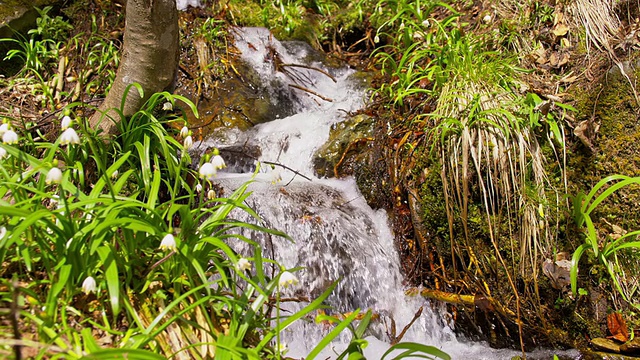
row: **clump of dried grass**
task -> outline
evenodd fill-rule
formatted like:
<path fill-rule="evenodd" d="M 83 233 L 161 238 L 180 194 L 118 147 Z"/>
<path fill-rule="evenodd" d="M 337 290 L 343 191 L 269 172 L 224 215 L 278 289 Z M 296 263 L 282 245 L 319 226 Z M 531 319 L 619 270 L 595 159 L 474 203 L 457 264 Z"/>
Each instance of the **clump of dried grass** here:
<path fill-rule="evenodd" d="M 619 34 L 620 21 L 614 11 L 617 1 L 615 0 L 575 0 L 567 6 L 568 13 L 570 14 L 575 26 L 581 26 L 585 29 L 587 53 L 590 53 L 591 46 L 595 46 L 599 50 L 613 55 L 614 43 L 617 41 Z"/>

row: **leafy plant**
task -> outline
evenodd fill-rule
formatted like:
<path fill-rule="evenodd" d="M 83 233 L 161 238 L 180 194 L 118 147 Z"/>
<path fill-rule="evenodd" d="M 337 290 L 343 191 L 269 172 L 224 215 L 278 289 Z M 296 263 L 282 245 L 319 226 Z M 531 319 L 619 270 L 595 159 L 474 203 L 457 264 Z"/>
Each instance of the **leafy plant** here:
<path fill-rule="evenodd" d="M 345 359 L 346 358 L 350 360 L 365 359 L 363 350 L 368 344 L 364 337 L 366 331 L 372 319 L 373 314 L 370 309 L 361 318 L 357 326 L 353 324 L 356 319 L 360 318 L 360 310 L 358 309 L 342 319 L 322 313 L 316 316 L 316 323 L 326 322 L 338 324 L 318 344 L 308 355 L 306 359 L 315 359 L 320 353 L 325 348 L 342 332 L 347 329 L 351 332 L 352 338 L 346 349 L 338 355 L 337 360 Z M 418 357 L 428 359 L 435 359 L 450 360 L 450 356 L 444 352 L 432 346 L 409 342 L 401 342 L 391 346 L 382 356 L 381 360 L 386 359 L 396 351 L 400 351 L 400 354 L 394 355 L 392 359 L 401 359 L 409 357 Z"/>
<path fill-rule="evenodd" d="M 610 236 L 601 237 L 596 228 L 591 215 L 595 209 L 617 191 L 631 185 L 640 185 L 640 177 L 630 177 L 622 175 L 613 175 L 600 180 L 591 190 L 588 194 L 578 193 L 573 199 L 573 218 L 576 225 L 580 228 L 584 228 L 584 242 L 573 253 L 570 273 L 572 293 L 577 294 L 577 278 L 580 258 L 587 252 L 591 252 L 600 264 L 605 267 L 616 289 L 625 300 L 629 302 L 633 301 L 621 287 L 620 278 L 621 270 L 616 259 L 616 255 L 625 249 L 640 249 L 640 241 L 636 239 L 640 233 L 640 230 L 631 231 L 614 239 Z M 637 304 L 632 304 L 637 307 Z"/>

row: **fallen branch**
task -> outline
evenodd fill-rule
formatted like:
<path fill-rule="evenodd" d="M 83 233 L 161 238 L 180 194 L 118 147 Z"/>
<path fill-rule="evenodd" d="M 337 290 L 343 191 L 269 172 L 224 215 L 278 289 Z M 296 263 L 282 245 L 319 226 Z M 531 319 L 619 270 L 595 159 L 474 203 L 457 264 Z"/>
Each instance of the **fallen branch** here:
<path fill-rule="evenodd" d="M 482 295 L 464 295 L 437 290 L 429 289 L 421 289 L 411 288 L 404 292 L 408 295 L 416 295 L 418 294 L 426 298 L 448 303 L 473 307 L 477 307 L 481 310 L 491 312 L 495 311 L 507 317 L 512 318 L 516 316 L 514 312 L 507 308 L 501 305 L 498 301 L 493 298 Z"/>
<path fill-rule="evenodd" d="M 337 83 L 337 80 L 331 75 L 327 72 L 321 69 L 304 65 L 294 64 L 280 64 L 280 67 L 298 67 L 316 71 L 321 73 L 328 77 L 335 83 Z"/>
<path fill-rule="evenodd" d="M 328 98 L 314 91 L 307 88 L 302 87 L 294 84 L 289 84 L 289 86 L 299 90 L 307 92 L 320 98 L 328 102 L 333 102 L 333 99 Z"/>

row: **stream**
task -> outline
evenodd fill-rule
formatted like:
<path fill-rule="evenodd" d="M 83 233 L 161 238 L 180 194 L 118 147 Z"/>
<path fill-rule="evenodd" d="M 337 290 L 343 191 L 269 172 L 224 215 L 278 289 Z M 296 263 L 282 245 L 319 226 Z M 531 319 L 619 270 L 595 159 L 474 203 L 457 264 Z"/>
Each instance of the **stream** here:
<path fill-rule="evenodd" d="M 307 44 L 296 42 L 279 42 L 264 28 L 243 28 L 236 31 L 236 47 L 242 52 L 242 57 L 260 76 L 270 99 L 277 99 L 291 116 L 277 118 L 244 131 L 236 129 L 218 130 L 196 146 L 202 150 L 210 147 L 227 148 L 250 148 L 258 154 L 262 165 L 255 175 L 257 163 L 241 156 L 227 159 L 228 169 L 218 174 L 216 182 L 230 191 L 251 178 L 255 180 L 249 188 L 252 193 L 247 202 L 263 219 L 262 225 L 280 230 L 290 235 L 294 242 L 257 233 L 244 234 L 263 244 L 263 256 L 275 259 L 288 268 L 302 267 L 296 274 L 300 281 L 296 287 L 287 289 L 283 296 L 305 296 L 316 297 L 335 281 L 341 280 L 327 302 L 335 314 L 370 309 L 380 317 L 371 323 L 367 333 L 369 344 L 364 351 L 368 359 L 379 359 L 389 346 L 390 333 L 400 334 L 422 307 L 422 312 L 401 340 L 435 346 L 450 354 L 453 359 L 509 359 L 522 353 L 512 350 L 495 350 L 482 343 L 476 343 L 457 338 L 445 306 L 405 295 L 399 257 L 394 247 L 394 240 L 385 211 L 371 209 L 360 194 L 353 179 L 320 179 L 315 176 L 312 163 L 315 151 L 326 142 L 332 125 L 345 119 L 345 114 L 360 109 L 366 100 L 366 84 L 354 77 L 355 71 L 348 68 L 331 68 L 310 59 L 312 52 Z M 286 356 L 302 359 L 333 327 L 328 325 L 300 321 L 285 331 L 282 341 L 290 348 Z M 333 358 L 349 343 L 350 333 L 346 330 L 318 359 Z M 527 354 L 529 358 L 552 359 L 552 352 L 542 350 Z M 249 249 L 233 243 L 238 252 L 250 256 Z M 295 311 L 299 304 L 287 303 L 283 311 Z M 252 220 L 239 213 L 232 214 L 239 220 Z M 283 63 L 303 66 L 286 66 L 287 72 L 277 65 Z M 283 93 L 287 95 L 287 101 L 282 101 Z M 265 162 L 284 165 L 269 166 Z M 575 358 L 577 354 L 564 354 Z"/>

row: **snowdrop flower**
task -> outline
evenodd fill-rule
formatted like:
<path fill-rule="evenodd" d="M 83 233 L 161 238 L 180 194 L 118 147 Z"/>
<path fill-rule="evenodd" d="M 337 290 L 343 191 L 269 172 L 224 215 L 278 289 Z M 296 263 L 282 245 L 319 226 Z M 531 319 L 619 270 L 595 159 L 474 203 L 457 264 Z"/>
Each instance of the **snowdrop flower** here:
<path fill-rule="evenodd" d="M 215 168 L 216 169 L 222 169 L 222 168 L 226 167 L 226 165 L 224 159 L 218 154 L 217 154 L 211 159 L 211 163 Z"/>
<path fill-rule="evenodd" d="M 97 285 L 95 280 L 93 277 L 89 276 L 83 281 L 82 286 L 82 291 L 87 295 L 92 292 L 96 292 L 97 290 Z"/>
<path fill-rule="evenodd" d="M 60 142 L 62 145 L 73 144 L 79 144 L 80 140 L 78 135 L 76 131 L 72 128 L 67 128 L 60 136 Z"/>
<path fill-rule="evenodd" d="M 65 130 L 70 127 L 72 120 L 70 116 L 66 115 L 62 118 L 61 123 L 61 129 L 64 130 Z"/>
<path fill-rule="evenodd" d="M 46 184 L 51 184 L 51 183 L 55 184 L 59 184 L 62 180 L 62 171 L 57 167 L 52 167 L 47 174 L 45 181 Z"/>
<path fill-rule="evenodd" d="M 217 170 L 215 166 L 211 163 L 207 162 L 203 164 L 202 165 L 199 170 L 199 174 L 201 178 L 205 178 L 209 180 L 210 180 L 217 175 Z"/>
<path fill-rule="evenodd" d="M 252 266 L 250 262 L 245 258 L 240 258 L 237 263 L 236 265 L 236 269 L 239 271 L 242 271 L 251 270 Z"/>
<path fill-rule="evenodd" d="M 483 17 L 483 22 L 487 23 L 491 22 L 492 18 L 490 14 L 488 14 Z"/>
<path fill-rule="evenodd" d="M 112 180 L 113 179 L 116 179 L 118 177 L 119 173 L 120 172 L 116 169 L 111 175 Z"/>
<path fill-rule="evenodd" d="M 376 43 L 376 44 L 380 42 L 380 39 L 378 35 L 377 34 L 374 38 L 374 43 Z"/>
<path fill-rule="evenodd" d="M 207 194 L 207 198 L 210 200 L 214 200 L 216 198 L 216 194 L 214 190 L 210 189 L 212 190 L 209 190 Z"/>
<path fill-rule="evenodd" d="M 199 193 L 201 192 L 203 188 L 201 184 L 199 183 L 198 183 L 195 188 L 196 192 Z"/>
<path fill-rule="evenodd" d="M 2 226 L 0 228 L 0 240 L 4 238 L 7 232 L 6 227 Z"/>
<path fill-rule="evenodd" d="M 169 111 L 173 110 L 173 104 L 170 102 L 168 101 L 163 104 L 163 110 L 165 111 Z"/>
<path fill-rule="evenodd" d="M 188 150 L 189 149 L 193 146 L 193 140 L 191 136 L 189 135 L 184 138 L 183 143 L 184 149 Z"/>
<path fill-rule="evenodd" d="M 9 130 L 9 124 L 7 123 L 2 123 L 0 126 L 0 135 L 2 135 Z"/>
<path fill-rule="evenodd" d="M 3 143 L 8 144 L 13 144 L 18 143 L 19 138 L 17 133 L 14 131 L 9 129 L 3 133 L 2 138 Z"/>
<path fill-rule="evenodd" d="M 49 204 L 52 206 L 58 206 L 59 202 L 59 196 L 57 195 L 53 195 L 49 200 Z M 59 206 L 58 208 L 60 208 Z"/>
<path fill-rule="evenodd" d="M 189 134 L 189 129 L 185 126 L 183 126 L 180 132 L 180 136 L 183 138 L 186 138 Z"/>
<path fill-rule="evenodd" d="M 278 168 L 273 168 L 271 172 L 269 174 L 270 180 L 272 184 L 275 184 L 282 180 L 281 170 Z"/>
<path fill-rule="evenodd" d="M 8 155 L 7 151 L 4 148 L 0 147 L 0 160 L 6 158 Z"/>
<path fill-rule="evenodd" d="M 169 233 L 163 238 L 159 247 L 162 250 L 168 249 L 171 250 L 176 250 L 176 243 L 175 239 L 173 235 Z"/>
<path fill-rule="evenodd" d="M 286 288 L 293 285 L 298 285 L 299 281 L 293 274 L 288 271 L 284 271 L 280 276 L 279 281 L 279 286 L 282 287 Z"/>

